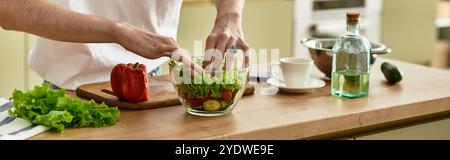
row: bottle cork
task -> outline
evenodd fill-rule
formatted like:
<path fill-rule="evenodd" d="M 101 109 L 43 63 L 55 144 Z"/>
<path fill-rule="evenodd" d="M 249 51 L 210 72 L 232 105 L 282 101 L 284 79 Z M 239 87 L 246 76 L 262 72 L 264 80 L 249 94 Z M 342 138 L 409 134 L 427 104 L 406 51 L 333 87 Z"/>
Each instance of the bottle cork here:
<path fill-rule="evenodd" d="M 347 15 L 347 23 L 358 23 L 360 19 L 360 13 L 354 12 L 348 12 Z"/>

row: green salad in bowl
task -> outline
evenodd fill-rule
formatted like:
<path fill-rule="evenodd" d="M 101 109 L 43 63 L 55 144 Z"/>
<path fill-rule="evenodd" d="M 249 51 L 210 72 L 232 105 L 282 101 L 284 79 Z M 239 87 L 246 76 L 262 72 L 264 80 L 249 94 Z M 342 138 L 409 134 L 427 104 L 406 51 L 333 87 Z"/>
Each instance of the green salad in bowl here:
<path fill-rule="evenodd" d="M 177 62 L 172 60 L 169 64 L 170 68 L 171 79 L 176 90 L 180 101 L 190 115 L 191 114 L 201 116 L 217 116 L 224 115 L 232 111 L 243 94 L 248 80 L 248 68 L 240 68 L 235 65 L 229 69 L 226 70 L 222 68 L 220 71 L 215 71 L 211 72 L 205 71 L 202 73 L 197 73 L 195 74 L 181 62 Z M 202 58 L 197 58 L 192 61 L 200 66 L 202 66 Z"/>

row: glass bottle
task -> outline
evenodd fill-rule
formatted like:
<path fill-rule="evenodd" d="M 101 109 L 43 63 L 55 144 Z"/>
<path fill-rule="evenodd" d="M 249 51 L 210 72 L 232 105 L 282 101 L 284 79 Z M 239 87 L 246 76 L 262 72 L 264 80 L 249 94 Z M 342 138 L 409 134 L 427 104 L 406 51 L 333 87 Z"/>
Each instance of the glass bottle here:
<path fill-rule="evenodd" d="M 337 39 L 333 47 L 333 62 L 331 91 L 332 95 L 352 99 L 354 98 L 367 97 L 369 92 L 370 57 L 370 42 L 364 37 L 359 34 L 359 29 L 360 13 L 347 13 L 347 33 Z"/>

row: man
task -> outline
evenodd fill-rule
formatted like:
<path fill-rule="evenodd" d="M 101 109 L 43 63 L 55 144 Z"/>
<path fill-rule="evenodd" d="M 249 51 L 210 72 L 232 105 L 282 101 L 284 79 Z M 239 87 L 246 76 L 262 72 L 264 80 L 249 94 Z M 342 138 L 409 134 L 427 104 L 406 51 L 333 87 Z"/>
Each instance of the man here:
<path fill-rule="evenodd" d="M 45 79 L 59 87 L 72 90 L 82 84 L 109 80 L 110 71 L 115 64 L 140 62 L 146 65 L 150 71 L 156 69 L 170 57 L 172 52 L 181 47 L 175 41 L 182 0 L 53 0 L 49 2 L 45 0 L 0 0 L 0 26 L 7 30 L 22 31 L 40 36 L 30 55 L 29 67 Z M 250 48 L 245 41 L 242 33 L 241 20 L 244 0 L 215 0 L 215 5 L 217 9 L 217 14 L 214 27 L 207 39 L 205 50 L 216 49 L 222 52 L 233 46 L 245 51 Z"/>

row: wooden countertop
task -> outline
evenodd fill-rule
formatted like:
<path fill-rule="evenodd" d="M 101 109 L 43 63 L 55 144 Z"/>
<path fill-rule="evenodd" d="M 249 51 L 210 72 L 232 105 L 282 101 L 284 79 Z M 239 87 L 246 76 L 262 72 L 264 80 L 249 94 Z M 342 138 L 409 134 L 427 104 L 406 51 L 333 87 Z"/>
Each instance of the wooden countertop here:
<path fill-rule="evenodd" d="M 199 117 L 188 115 L 182 106 L 178 106 L 140 111 L 121 111 L 121 117 L 116 125 L 103 128 L 93 128 L 67 129 L 64 134 L 49 131 L 31 138 L 32 139 L 291 139 L 337 137 L 358 132 L 365 128 L 371 128 L 387 126 L 396 122 L 407 121 L 440 114 L 450 114 L 450 72 L 392 60 L 379 58 L 372 69 L 370 85 L 370 97 L 360 99 L 348 100 L 330 96 L 329 81 L 327 86 L 309 93 L 301 95 L 289 94 L 263 95 L 259 94 L 268 85 L 262 84 L 258 85 L 255 95 L 243 97 L 232 113 L 221 117 Z M 379 67 L 383 61 L 388 61 L 398 66 L 404 72 L 404 79 L 400 84 L 392 86 L 387 85 Z"/>

